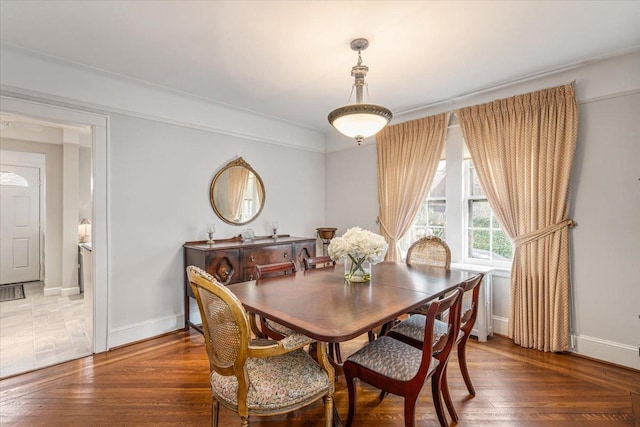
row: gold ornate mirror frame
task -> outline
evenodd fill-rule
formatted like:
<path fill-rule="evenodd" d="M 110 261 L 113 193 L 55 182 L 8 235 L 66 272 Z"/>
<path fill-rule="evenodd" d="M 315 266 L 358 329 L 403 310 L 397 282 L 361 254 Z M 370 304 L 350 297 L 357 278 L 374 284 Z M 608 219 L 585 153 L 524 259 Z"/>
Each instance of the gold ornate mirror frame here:
<path fill-rule="evenodd" d="M 266 195 L 263 182 L 259 174 L 240 156 L 222 167 L 213 178 L 210 187 L 210 203 L 217 216 L 226 223 L 233 225 L 243 225 L 251 222 L 257 218 L 263 209 Z"/>

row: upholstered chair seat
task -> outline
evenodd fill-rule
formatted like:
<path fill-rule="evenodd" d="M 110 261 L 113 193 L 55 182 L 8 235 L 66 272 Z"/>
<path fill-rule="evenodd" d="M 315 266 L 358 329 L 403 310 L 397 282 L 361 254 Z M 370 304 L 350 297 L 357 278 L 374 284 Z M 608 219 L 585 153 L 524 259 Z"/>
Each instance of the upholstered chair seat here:
<path fill-rule="evenodd" d="M 383 376 L 391 378 L 398 381 L 407 381 L 416 376 L 422 360 L 422 351 L 402 342 L 386 336 L 382 336 L 377 339 L 350 356 L 347 359 Z M 426 376 L 430 376 L 439 364 L 438 360 L 432 357 L 428 371 Z"/>
<path fill-rule="evenodd" d="M 290 353 L 268 358 L 248 358 L 245 367 L 250 384 L 246 400 L 248 410 L 257 415 L 273 413 L 276 409 L 285 411 L 289 408 L 294 408 L 314 397 L 320 398 L 328 392 L 327 374 L 313 360 L 311 356 L 301 348 Z M 211 386 L 215 398 L 226 406 L 237 410 L 238 382 L 236 376 L 223 376 L 214 371 L 210 375 Z"/>
<path fill-rule="evenodd" d="M 409 316 L 411 317 L 401 322 L 392 328 L 389 333 L 393 332 L 398 334 L 403 335 L 418 341 L 422 340 L 423 331 L 426 323 L 426 316 L 419 314 Z M 434 346 L 440 339 L 440 338 L 448 333 L 449 327 L 448 323 L 436 319 L 434 325 L 434 340 L 433 338 Z M 456 342 L 460 341 L 464 335 L 464 331 L 460 330 L 457 337 Z"/>

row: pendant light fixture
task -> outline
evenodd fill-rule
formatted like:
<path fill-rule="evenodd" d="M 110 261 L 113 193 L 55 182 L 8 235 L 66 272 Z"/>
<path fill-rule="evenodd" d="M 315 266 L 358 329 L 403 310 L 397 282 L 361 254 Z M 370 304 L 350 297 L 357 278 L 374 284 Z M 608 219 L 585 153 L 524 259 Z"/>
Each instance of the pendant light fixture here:
<path fill-rule="evenodd" d="M 358 38 L 351 42 L 351 49 L 358 52 L 358 60 L 356 65 L 352 67 L 351 74 L 355 80 L 352 90 L 355 88 L 356 94 L 356 103 L 344 106 L 333 110 L 328 116 L 329 122 L 340 132 L 345 135 L 356 139 L 358 145 L 362 145 L 364 138 L 371 136 L 377 133 L 388 124 L 392 117 L 391 111 L 384 107 L 372 104 L 363 103 L 363 90 L 366 85 L 365 80 L 368 71 L 368 67 L 362 64 L 361 51 L 365 50 L 369 44 L 368 40 L 363 38 Z"/>

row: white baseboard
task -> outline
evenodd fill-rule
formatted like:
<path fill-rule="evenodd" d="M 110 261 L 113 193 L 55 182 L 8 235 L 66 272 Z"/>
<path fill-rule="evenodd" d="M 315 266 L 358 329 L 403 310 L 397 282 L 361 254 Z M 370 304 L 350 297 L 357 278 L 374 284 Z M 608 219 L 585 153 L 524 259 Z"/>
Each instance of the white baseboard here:
<path fill-rule="evenodd" d="M 576 334 L 571 336 L 573 337 L 575 344 L 574 352 L 584 356 L 635 369 L 640 370 L 640 357 L 638 347 L 605 340 L 598 338 Z"/>
<path fill-rule="evenodd" d="M 601 361 L 640 370 L 640 357 L 638 347 L 628 345 L 587 336 L 576 334 L 571 334 L 571 341 L 573 348 L 571 352 L 584 356 Z M 493 327 L 494 333 L 506 336 L 508 336 L 508 319 L 493 315 Z"/>
<path fill-rule="evenodd" d="M 61 287 L 45 287 L 44 290 L 44 296 L 56 296 L 61 295 L 62 289 Z"/>
<path fill-rule="evenodd" d="M 500 335 L 507 336 L 508 336 L 508 318 L 493 315 L 493 332 Z"/>
<path fill-rule="evenodd" d="M 180 329 L 184 327 L 184 315 L 171 316 L 116 329 L 109 330 L 107 340 L 107 349 L 108 349 L 146 339 L 157 336 Z"/>
<path fill-rule="evenodd" d="M 80 294 L 80 288 L 78 287 L 73 287 L 69 288 L 61 288 L 60 295 L 65 296 L 75 295 Z"/>

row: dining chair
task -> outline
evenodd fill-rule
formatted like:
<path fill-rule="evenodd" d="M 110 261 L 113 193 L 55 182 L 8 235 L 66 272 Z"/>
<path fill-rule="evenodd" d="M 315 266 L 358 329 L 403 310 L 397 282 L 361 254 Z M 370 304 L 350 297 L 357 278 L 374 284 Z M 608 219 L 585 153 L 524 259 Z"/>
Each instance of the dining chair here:
<path fill-rule="evenodd" d="M 281 275 L 291 274 L 296 272 L 297 270 L 295 262 L 291 261 L 283 262 L 269 264 L 257 265 L 255 266 L 256 270 L 256 278 L 259 279 L 269 277 L 273 277 Z"/>
<path fill-rule="evenodd" d="M 406 263 L 408 266 L 417 265 L 421 265 L 438 268 L 449 269 L 451 260 L 450 249 L 447 244 L 443 240 L 436 236 L 426 236 L 416 241 L 409 247 L 406 258 Z M 399 323 L 398 319 L 394 319 L 381 327 L 380 335 L 384 335 L 390 328 Z M 426 309 L 426 307 L 420 307 L 409 312 L 409 314 L 422 314 Z"/>
<path fill-rule="evenodd" d="M 308 337 L 295 333 L 280 341 L 261 339 L 251 339 L 248 319 L 242 304 L 234 294 L 212 276 L 195 266 L 188 266 L 187 273 L 189 283 L 199 307 L 210 368 L 210 380 L 212 396 L 212 426 L 218 426 L 219 404 L 237 413 L 241 419 L 241 426 L 248 427 L 250 415 L 265 416 L 291 412 L 324 398 L 326 426 L 332 426 L 334 379 L 312 359 L 302 348 L 311 341 Z"/>
<path fill-rule="evenodd" d="M 405 426 L 411 427 L 415 425 L 415 407 L 418 396 L 426 380 L 431 378 L 434 403 L 441 425 L 445 425 L 446 421 L 441 418 L 444 413 L 439 391 L 443 372 L 447 362 L 446 358 L 433 357 L 434 349 L 439 349 L 442 353 L 451 348 L 457 332 L 456 326 L 460 323 L 455 321 L 449 330 L 435 328 L 436 315 L 448 310 L 455 316 L 459 316 L 461 289 L 456 289 L 444 298 L 431 303 L 423 316 L 425 321 L 421 333 L 421 348 L 416 347 L 387 335 L 379 337 L 348 357 L 343 366 L 349 394 L 349 408 L 347 427 L 353 423 L 356 407 L 356 388 L 353 380 L 357 378 L 385 392 L 404 397 L 404 412 Z"/>
<path fill-rule="evenodd" d="M 453 328 L 458 330 L 454 340 L 457 347 L 459 367 L 470 395 L 475 396 L 475 390 L 471 382 L 466 361 L 466 344 L 475 323 L 477 317 L 480 285 L 484 276 L 484 273 L 478 273 L 461 284 L 459 288 L 462 293 L 459 304 L 460 308 L 457 317 L 452 310 L 446 322 L 436 319 L 435 324 L 436 331 L 440 330 L 451 329 L 453 321 L 459 323 Z M 386 335 L 407 343 L 417 348 L 422 347 L 422 332 L 426 319 L 424 315 L 416 314 L 392 328 Z M 458 417 L 450 395 L 447 378 L 447 362 L 444 363 L 441 386 L 439 391 L 442 395 L 443 399 L 452 418 L 457 423 Z M 452 348 L 444 349 L 438 354 L 438 347 L 434 342 L 434 356 L 440 360 L 444 358 L 448 359 L 449 355 L 444 352 Z M 469 307 L 465 308 L 466 295 L 471 295 Z"/>
<path fill-rule="evenodd" d="M 317 257 L 304 258 L 303 261 L 305 270 L 324 268 L 333 267 L 336 263 L 328 256 L 321 256 Z"/>
<path fill-rule="evenodd" d="M 272 320 L 268 320 L 260 315 L 259 320 L 260 326 L 259 331 L 256 326 L 255 314 L 250 313 L 250 321 L 255 335 L 261 337 L 266 337 L 277 340 L 282 340 L 287 336 L 293 334 L 293 330 Z M 256 278 L 261 279 L 283 275 L 294 274 L 297 270 L 295 263 L 292 260 L 287 262 L 274 263 L 270 264 L 256 265 Z"/>
<path fill-rule="evenodd" d="M 407 265 L 423 265 L 440 268 L 449 269 L 451 261 L 451 255 L 449 247 L 443 240 L 436 236 L 427 236 L 418 240 L 411 245 L 408 250 L 406 260 Z"/>

